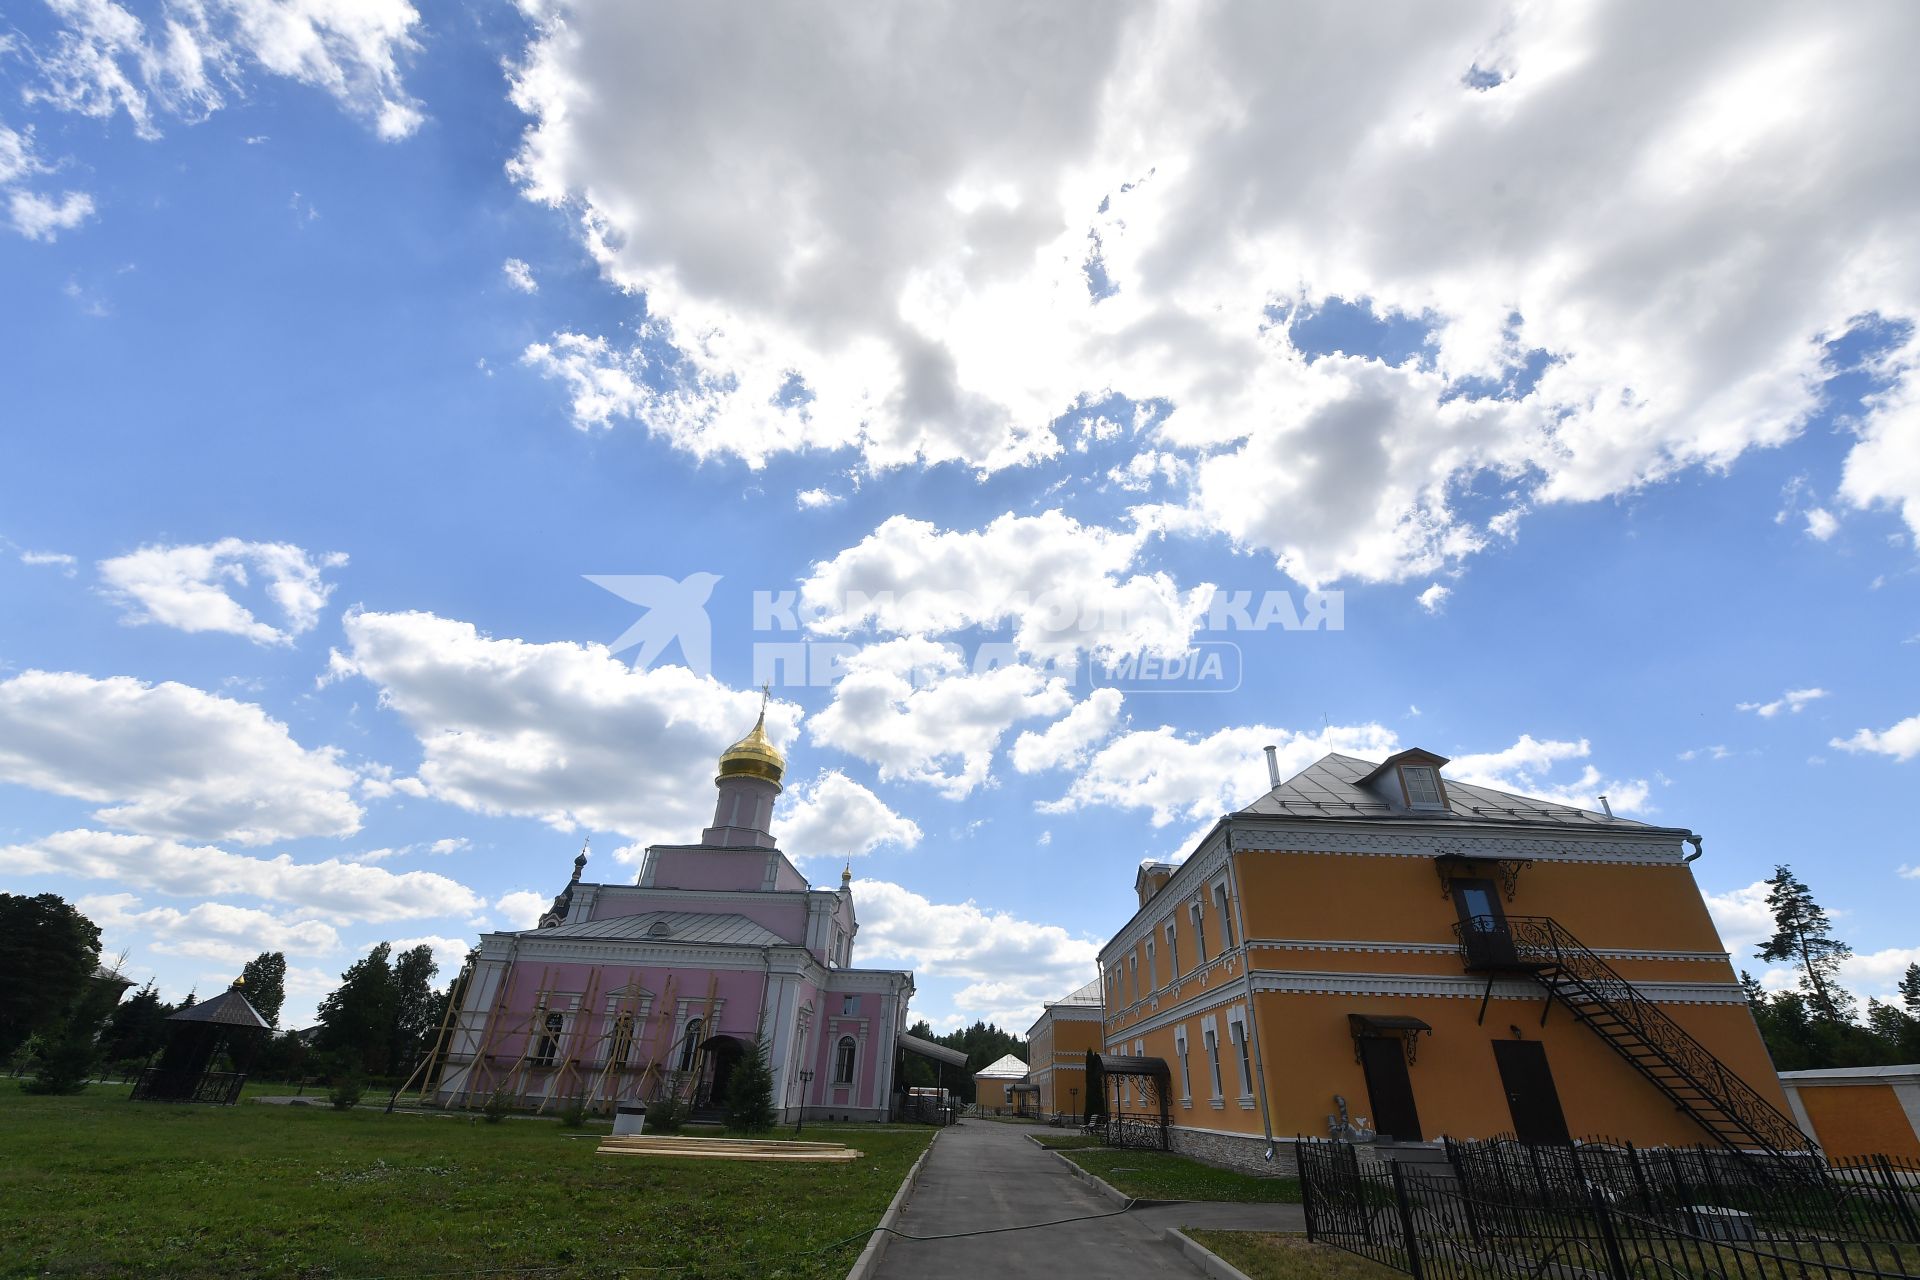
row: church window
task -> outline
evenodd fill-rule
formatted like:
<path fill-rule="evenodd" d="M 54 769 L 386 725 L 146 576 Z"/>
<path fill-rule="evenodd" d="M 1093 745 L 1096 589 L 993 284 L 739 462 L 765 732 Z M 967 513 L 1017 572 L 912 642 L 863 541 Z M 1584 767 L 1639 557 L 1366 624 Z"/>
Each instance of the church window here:
<path fill-rule="evenodd" d="M 1217 1099 L 1223 1097 L 1219 1049 L 1216 1030 L 1211 1025 L 1203 1029 L 1203 1040 L 1208 1055 L 1212 1087 L 1212 1097 Z"/>
<path fill-rule="evenodd" d="M 1250 1051 L 1245 1022 L 1238 1018 L 1229 1021 L 1229 1036 L 1232 1043 L 1237 1047 L 1240 1071 L 1241 1097 L 1245 1098 L 1253 1096 L 1254 1088 Z"/>
<path fill-rule="evenodd" d="M 843 995 L 842 1012 L 844 1016 L 857 1016 L 860 1010 L 860 997 L 856 995 Z"/>
<path fill-rule="evenodd" d="M 1156 951 L 1156 944 L 1152 938 L 1148 938 L 1145 942 L 1147 981 L 1149 991 L 1158 990 L 1159 986 L 1157 978 Z"/>
<path fill-rule="evenodd" d="M 688 1022 L 684 1033 L 678 1069 L 682 1071 L 691 1070 L 701 1037 L 704 1022 L 696 1017 Z"/>
<path fill-rule="evenodd" d="M 1194 929 L 1197 965 L 1204 966 L 1207 961 L 1207 950 L 1204 926 L 1204 917 L 1202 905 L 1196 900 L 1190 904 L 1190 914 Z"/>
<path fill-rule="evenodd" d="M 1177 981 L 1180 976 L 1177 921 L 1169 919 L 1165 928 L 1171 974 L 1171 980 Z"/>
<path fill-rule="evenodd" d="M 1176 1049 L 1180 1067 L 1181 1083 L 1181 1094 L 1183 1099 L 1191 1097 L 1187 1029 L 1183 1026 L 1178 1029 L 1176 1037 Z"/>
<path fill-rule="evenodd" d="M 614 1067 L 623 1067 L 627 1065 L 631 1054 L 634 1038 L 634 1019 L 632 1014 L 623 1013 L 617 1016 L 612 1029 L 609 1060 Z"/>
<path fill-rule="evenodd" d="M 854 1081 L 856 1042 L 852 1036 L 842 1036 L 837 1043 L 835 1059 L 834 1080 L 835 1085 L 851 1085 Z"/>
<path fill-rule="evenodd" d="M 1213 885 L 1213 896 L 1220 920 L 1225 949 L 1230 950 L 1236 945 L 1231 915 L 1229 911 L 1229 903 L 1227 883 L 1223 880 Z"/>
<path fill-rule="evenodd" d="M 550 1067 L 554 1064 L 558 1055 L 560 1038 L 564 1025 L 564 1014 L 555 1012 L 546 1014 L 543 1024 L 543 1033 L 538 1039 L 534 1055 L 535 1066 Z"/>

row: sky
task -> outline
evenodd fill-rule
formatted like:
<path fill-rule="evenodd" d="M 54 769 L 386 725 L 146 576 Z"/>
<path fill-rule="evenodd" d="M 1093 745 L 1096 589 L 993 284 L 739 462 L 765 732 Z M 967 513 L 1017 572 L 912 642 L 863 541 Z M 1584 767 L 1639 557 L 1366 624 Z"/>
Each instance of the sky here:
<path fill-rule="evenodd" d="M 1696 876 L 1740 965 L 1767 931 L 1763 878 L 1789 863 L 1835 916 L 1855 991 L 1883 997 L 1920 950 L 1920 863 L 1909 803 L 1920 781 L 1920 82 L 1909 73 L 1920 9 L 1773 4 L 1009 5 L 662 6 L 619 0 L 527 0 L 518 7 L 374 0 L 49 1 L 9 9 L 0 53 L 0 890 L 65 895 L 170 999 L 222 986 L 259 950 L 287 953 L 292 1026 L 373 943 L 431 944 L 447 978 L 482 930 L 530 926 L 590 841 L 587 879 L 630 883 L 646 843 L 693 841 L 711 816 L 713 761 L 759 711 L 791 762 L 775 832 L 816 885 L 854 872 L 860 964 L 915 970 L 914 1012 L 943 1030 L 984 1017 L 1022 1032 L 1041 1006 L 1092 979 L 1098 946 L 1131 915 L 1137 863 L 1182 857 L 1218 816 L 1265 791 L 1268 743 L 1291 773 L 1331 750 L 1372 758 L 1415 745 L 1452 757 L 1448 775 L 1702 833 Z"/>

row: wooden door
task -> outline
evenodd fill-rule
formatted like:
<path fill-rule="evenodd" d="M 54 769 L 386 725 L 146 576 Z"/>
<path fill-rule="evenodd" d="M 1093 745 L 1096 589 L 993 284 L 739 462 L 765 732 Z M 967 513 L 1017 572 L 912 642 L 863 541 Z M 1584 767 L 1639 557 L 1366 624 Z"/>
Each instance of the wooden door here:
<path fill-rule="evenodd" d="M 1543 1044 L 1537 1041 L 1497 1040 L 1493 1044 L 1496 1061 L 1517 1137 L 1523 1142 L 1565 1144 L 1571 1140 Z"/>
<path fill-rule="evenodd" d="M 1372 1126 L 1379 1135 L 1403 1141 L 1422 1141 L 1423 1137 L 1412 1090 L 1403 1040 L 1397 1037 L 1363 1037 L 1358 1041 L 1372 1112 Z"/>

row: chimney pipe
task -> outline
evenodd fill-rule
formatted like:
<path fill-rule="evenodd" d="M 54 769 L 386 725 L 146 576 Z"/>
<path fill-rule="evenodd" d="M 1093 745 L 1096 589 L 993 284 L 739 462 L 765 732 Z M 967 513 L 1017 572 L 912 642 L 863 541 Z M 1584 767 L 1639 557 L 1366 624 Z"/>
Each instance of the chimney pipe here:
<path fill-rule="evenodd" d="M 1598 796 L 1598 800 L 1604 811 L 1607 818 L 1610 819 L 1613 817 L 1608 797 L 1603 794 Z"/>
<path fill-rule="evenodd" d="M 1281 783 L 1277 760 L 1277 746 L 1269 745 L 1264 748 L 1270 780 L 1271 788 L 1278 788 Z"/>

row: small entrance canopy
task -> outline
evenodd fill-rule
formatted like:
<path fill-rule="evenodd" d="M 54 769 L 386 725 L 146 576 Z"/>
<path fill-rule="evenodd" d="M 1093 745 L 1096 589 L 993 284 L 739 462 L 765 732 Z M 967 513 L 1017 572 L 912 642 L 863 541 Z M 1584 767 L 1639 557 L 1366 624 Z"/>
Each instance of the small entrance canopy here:
<path fill-rule="evenodd" d="M 1439 878 L 1442 898 L 1452 895 L 1452 882 L 1457 879 L 1488 879 L 1499 881 L 1505 900 L 1510 904 L 1514 901 L 1518 881 L 1522 872 L 1532 867 L 1532 859 L 1498 859 L 1452 854 L 1443 854 L 1435 857 L 1434 864 Z"/>
<path fill-rule="evenodd" d="M 1407 1060 L 1410 1064 L 1415 1061 L 1417 1037 L 1421 1034 L 1433 1034 L 1430 1025 L 1416 1017 L 1405 1015 L 1362 1014 L 1349 1014 L 1350 1031 L 1355 1043 L 1356 1063 L 1361 1061 L 1360 1040 L 1368 1038 L 1389 1038 L 1404 1037 Z"/>
<path fill-rule="evenodd" d="M 901 1032 L 896 1034 L 896 1044 L 903 1051 L 949 1066 L 964 1067 L 967 1061 L 966 1054 L 928 1040 Z"/>
<path fill-rule="evenodd" d="M 1112 1082 L 1113 1095 L 1105 1128 L 1107 1145 L 1144 1147 L 1161 1150 L 1169 1149 L 1170 1116 L 1169 1112 L 1170 1070 L 1163 1058 L 1105 1054 L 1089 1055 L 1099 1066 L 1098 1073 L 1103 1090 Z M 1127 1108 L 1124 1079 L 1137 1080 L 1136 1092 L 1156 1114 L 1144 1116 Z"/>

